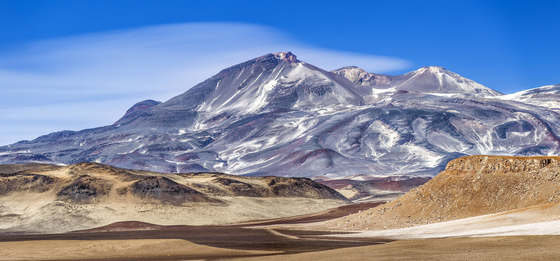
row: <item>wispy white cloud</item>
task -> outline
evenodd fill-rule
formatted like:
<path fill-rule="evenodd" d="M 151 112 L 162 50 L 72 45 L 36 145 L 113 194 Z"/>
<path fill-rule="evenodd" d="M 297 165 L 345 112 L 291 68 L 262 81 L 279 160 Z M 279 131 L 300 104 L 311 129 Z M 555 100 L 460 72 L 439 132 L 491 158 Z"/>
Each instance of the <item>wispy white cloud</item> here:
<path fill-rule="evenodd" d="M 112 124 L 135 102 L 146 99 L 166 100 L 187 90 L 191 87 L 227 67 L 271 52 L 292 51 L 302 60 L 328 70 L 350 65 L 358 66 L 372 72 L 383 73 L 405 69 L 410 63 L 403 59 L 323 49 L 295 41 L 285 34 L 272 28 L 257 25 L 224 23 L 190 23 L 148 27 L 128 30 L 107 32 L 29 43 L 9 52 L 0 49 L 0 127 L 0 145 L 12 143 L 24 139 L 31 139 L 50 132 L 67 129 L 76 130 Z"/>

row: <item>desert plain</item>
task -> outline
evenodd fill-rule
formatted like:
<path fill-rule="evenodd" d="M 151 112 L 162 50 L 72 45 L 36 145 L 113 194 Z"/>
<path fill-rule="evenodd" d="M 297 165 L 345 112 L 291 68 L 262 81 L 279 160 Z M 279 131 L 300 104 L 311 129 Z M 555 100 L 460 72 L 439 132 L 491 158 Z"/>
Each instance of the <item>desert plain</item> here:
<path fill-rule="evenodd" d="M 526 157 L 470 156 L 451 161 L 443 172 L 424 184 L 385 203 L 377 201 L 353 203 L 331 188 L 305 179 L 235 177 L 217 173 L 169 175 L 119 169 L 99 164 L 84 163 L 68 166 L 22 165 L 3 170 L 2 231 L 0 238 L 0 260 L 558 260 L 560 254 L 560 206 L 557 196 L 560 189 L 560 161 L 558 157 Z M 68 215 L 44 215 L 55 208 L 64 205 Z"/>

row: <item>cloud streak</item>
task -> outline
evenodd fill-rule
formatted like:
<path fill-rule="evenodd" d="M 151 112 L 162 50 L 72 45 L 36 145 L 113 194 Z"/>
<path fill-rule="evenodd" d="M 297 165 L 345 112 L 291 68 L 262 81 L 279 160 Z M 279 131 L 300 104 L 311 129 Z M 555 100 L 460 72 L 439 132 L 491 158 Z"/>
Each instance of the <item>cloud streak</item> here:
<path fill-rule="evenodd" d="M 224 68 L 271 52 L 290 51 L 298 55 L 298 59 L 328 70 L 350 65 L 358 66 L 372 72 L 385 73 L 408 68 L 410 63 L 403 59 L 323 49 L 296 41 L 286 34 L 269 27 L 247 24 L 219 23 L 189 23 L 147 27 L 127 30 L 106 32 L 29 43 L 13 51 L 0 50 L 0 88 L 3 92 L 0 101 L 0 146 L 60 130 L 77 130 L 112 124 L 134 103 L 141 100 L 152 99 L 163 101 L 180 94 Z"/>

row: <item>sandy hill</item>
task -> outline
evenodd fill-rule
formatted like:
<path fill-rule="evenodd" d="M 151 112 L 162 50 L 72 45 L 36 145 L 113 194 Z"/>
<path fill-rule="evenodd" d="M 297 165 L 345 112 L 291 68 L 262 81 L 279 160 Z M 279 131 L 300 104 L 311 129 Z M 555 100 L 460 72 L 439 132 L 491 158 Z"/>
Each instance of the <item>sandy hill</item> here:
<path fill-rule="evenodd" d="M 335 220 L 330 221 L 326 224 L 332 228 L 365 230 L 366 229 L 375 230 L 408 227 L 454 220 L 524 208 L 550 203 L 558 203 L 560 199 L 560 157 L 517 157 L 495 156 L 468 156 L 450 161 L 445 170 L 423 185 L 412 190 L 395 200 L 383 205 Z"/>
<path fill-rule="evenodd" d="M 153 172 L 121 169 L 95 163 L 80 163 L 67 166 L 44 165 L 40 164 L 0 165 L 0 232 L 26 231 L 57 232 L 95 227 L 119 221 L 127 221 L 134 220 L 165 225 L 180 224 L 185 225 L 222 224 L 260 219 L 276 218 L 315 212 L 350 203 L 347 199 L 333 189 L 305 178 L 259 177 L 246 177 L 216 173 L 196 173 L 164 174 Z"/>

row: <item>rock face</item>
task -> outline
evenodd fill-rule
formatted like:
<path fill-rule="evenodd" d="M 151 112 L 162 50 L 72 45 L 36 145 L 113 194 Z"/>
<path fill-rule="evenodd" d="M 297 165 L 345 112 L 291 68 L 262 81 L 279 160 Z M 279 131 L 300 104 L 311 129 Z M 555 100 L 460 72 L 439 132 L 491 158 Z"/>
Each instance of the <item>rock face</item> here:
<path fill-rule="evenodd" d="M 352 229 L 387 229 L 413 226 L 453 220 L 501 212 L 545 204 L 560 202 L 560 157 L 514 157 L 492 156 L 469 156 L 456 159 L 449 162 L 445 170 L 423 185 L 410 191 L 401 197 L 384 205 L 331 222 L 331 226 Z"/>
<path fill-rule="evenodd" d="M 0 147 L 0 163 L 28 163 L 32 162 L 73 164 L 81 162 L 96 162 L 124 168 L 171 173 L 200 172 L 218 172 L 251 176 L 265 176 L 306 177 L 323 179 L 366 176 L 381 177 L 392 176 L 396 177 L 433 176 L 444 169 L 449 160 L 468 155 L 548 156 L 560 154 L 560 114 L 557 110 L 503 98 L 499 93 L 440 67 L 427 67 L 399 76 L 392 76 L 372 74 L 355 67 L 346 67 L 331 73 L 299 60 L 292 53 L 277 53 L 262 56 L 225 69 L 182 94 L 162 103 L 148 100 L 136 104 L 113 125 L 79 131 L 64 131 L 48 134 L 33 140 Z"/>
<path fill-rule="evenodd" d="M 315 182 L 309 179 L 305 178 L 294 178 L 270 177 L 263 177 L 264 181 L 266 182 L 269 187 L 269 194 L 278 197 L 292 197 L 319 198 L 346 199 L 346 198 L 334 190 L 327 186 Z"/>
<path fill-rule="evenodd" d="M 185 185 L 179 184 L 165 177 L 147 177 L 133 183 L 128 189 L 132 193 L 141 197 L 156 199 L 163 202 L 168 202 L 172 204 L 180 204 L 186 201 L 191 202 L 220 202 L 219 200 L 211 198 Z M 127 192 L 127 190 L 121 190 L 121 192 Z"/>
<path fill-rule="evenodd" d="M 109 181 L 104 179 L 96 178 L 86 175 L 81 175 L 70 184 L 57 193 L 58 198 L 63 200 L 67 200 L 79 202 L 91 202 L 101 196 L 106 196 L 111 189 L 112 185 Z"/>

